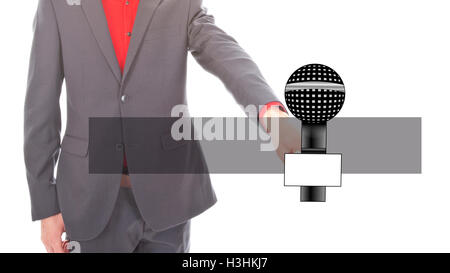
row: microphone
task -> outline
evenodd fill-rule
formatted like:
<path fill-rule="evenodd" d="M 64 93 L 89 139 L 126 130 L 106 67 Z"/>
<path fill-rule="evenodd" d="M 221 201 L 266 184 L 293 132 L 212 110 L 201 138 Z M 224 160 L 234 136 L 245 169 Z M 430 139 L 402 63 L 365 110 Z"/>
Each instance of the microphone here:
<path fill-rule="evenodd" d="M 290 112 L 298 119 L 302 122 L 302 128 L 301 153 L 308 154 L 327 154 L 327 122 L 336 116 L 343 106 L 345 99 L 345 87 L 341 78 L 334 70 L 327 66 L 320 64 L 309 64 L 300 68 L 291 75 L 287 83 L 285 90 L 285 99 Z M 301 201 L 306 202 L 326 202 L 326 186 L 301 186 Z"/>

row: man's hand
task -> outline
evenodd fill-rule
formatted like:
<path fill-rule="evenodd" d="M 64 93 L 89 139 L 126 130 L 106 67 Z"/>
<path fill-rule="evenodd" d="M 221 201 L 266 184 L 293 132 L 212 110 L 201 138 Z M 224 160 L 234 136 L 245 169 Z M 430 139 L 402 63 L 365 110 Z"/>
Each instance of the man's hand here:
<path fill-rule="evenodd" d="M 279 158 L 284 162 L 284 154 L 289 153 L 297 153 L 301 151 L 301 135 L 300 128 L 297 128 L 293 123 L 288 120 L 289 115 L 285 112 L 276 108 L 272 108 L 266 111 L 261 122 L 264 127 L 272 138 L 275 137 L 279 137 L 279 143 L 278 147 L 276 151 Z M 279 130 L 277 132 L 271 128 L 271 118 L 278 118 L 278 126 Z M 278 136 L 275 135 L 278 134 Z"/>
<path fill-rule="evenodd" d="M 68 252 L 64 249 L 62 240 L 60 239 L 64 231 L 65 233 L 65 228 L 63 220 L 61 213 L 52 216 L 41 220 L 41 239 L 46 248 L 48 253 L 64 253 Z"/>

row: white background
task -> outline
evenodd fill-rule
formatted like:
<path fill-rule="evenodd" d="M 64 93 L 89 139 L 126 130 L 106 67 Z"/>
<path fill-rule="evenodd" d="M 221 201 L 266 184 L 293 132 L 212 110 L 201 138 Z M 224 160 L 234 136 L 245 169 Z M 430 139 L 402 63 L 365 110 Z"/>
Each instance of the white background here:
<path fill-rule="evenodd" d="M 257 62 L 271 86 L 282 100 L 284 86 L 291 73 L 301 66 L 310 63 L 321 63 L 333 67 L 341 76 L 346 84 L 347 98 L 340 117 L 423 117 L 423 175 L 343 175 L 343 188 L 328 189 L 328 203 L 299 203 L 299 189 L 283 188 L 283 175 L 211 175 L 220 202 L 192 222 L 191 252 L 307 252 L 450 251 L 450 219 L 448 211 L 450 207 L 449 150 L 447 143 L 450 138 L 447 116 L 449 106 L 450 38 L 448 34 L 450 2 L 446 1 L 396 1 L 388 0 L 367 1 L 233 0 L 204 0 L 211 14 L 215 15 L 217 24 L 235 37 Z M 29 198 L 23 163 L 23 106 L 32 33 L 32 24 L 37 1 L 4 1 L 0 13 L 1 43 L 0 48 L 1 105 L 1 165 L 3 179 L 0 194 L 0 252 L 44 252 L 40 239 L 40 224 L 31 222 Z M 190 56 L 188 83 L 189 99 L 192 116 L 242 116 L 241 111 L 219 81 L 202 70 Z"/>

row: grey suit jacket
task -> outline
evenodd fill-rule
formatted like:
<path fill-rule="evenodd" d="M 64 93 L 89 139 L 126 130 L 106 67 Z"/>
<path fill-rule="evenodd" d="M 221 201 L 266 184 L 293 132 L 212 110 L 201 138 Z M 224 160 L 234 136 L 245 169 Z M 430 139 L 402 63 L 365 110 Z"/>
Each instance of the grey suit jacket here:
<path fill-rule="evenodd" d="M 255 64 L 234 39 L 215 25 L 214 18 L 203 9 L 201 0 L 141 0 L 138 11 L 123 75 L 120 70 L 110 36 L 101 0 L 81 0 L 80 5 L 76 1 L 58 0 L 39 0 L 35 24 L 25 105 L 25 141 L 24 145 L 26 169 L 32 204 L 32 220 L 38 220 L 62 212 L 68 235 L 74 240 L 85 240 L 96 237 L 108 223 L 118 193 L 121 174 L 90 174 L 88 169 L 89 117 L 168 117 L 174 105 L 186 104 L 186 75 L 187 53 L 190 52 L 204 69 L 220 78 L 240 105 L 261 105 L 277 100 Z M 130 178 L 139 209 L 146 222 L 155 230 L 165 229 L 185 221 L 203 212 L 217 201 L 208 174 L 130 174 Z M 61 142 L 61 122 L 59 100 L 63 79 L 66 83 L 67 101 L 67 126 Z M 132 132 L 123 132 L 125 145 L 132 145 L 126 141 L 133 139 Z M 125 101 L 120 100 L 123 95 L 128 96 Z M 57 174 L 54 180 L 55 165 Z"/>

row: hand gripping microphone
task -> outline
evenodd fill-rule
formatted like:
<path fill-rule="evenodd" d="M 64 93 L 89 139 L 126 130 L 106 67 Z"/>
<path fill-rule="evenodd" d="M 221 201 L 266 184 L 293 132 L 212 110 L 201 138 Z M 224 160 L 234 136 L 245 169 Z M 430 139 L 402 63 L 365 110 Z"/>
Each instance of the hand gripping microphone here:
<path fill-rule="evenodd" d="M 301 153 L 308 154 L 326 154 L 327 150 L 327 122 L 336 116 L 343 106 L 345 98 L 345 88 L 342 79 L 334 70 L 327 66 L 319 64 L 310 64 L 302 67 L 292 74 L 287 83 L 285 91 L 285 99 L 290 112 L 297 118 L 302 121 L 302 134 Z M 326 199 L 326 186 L 301 186 L 301 201 L 310 202 L 324 202 Z"/>

